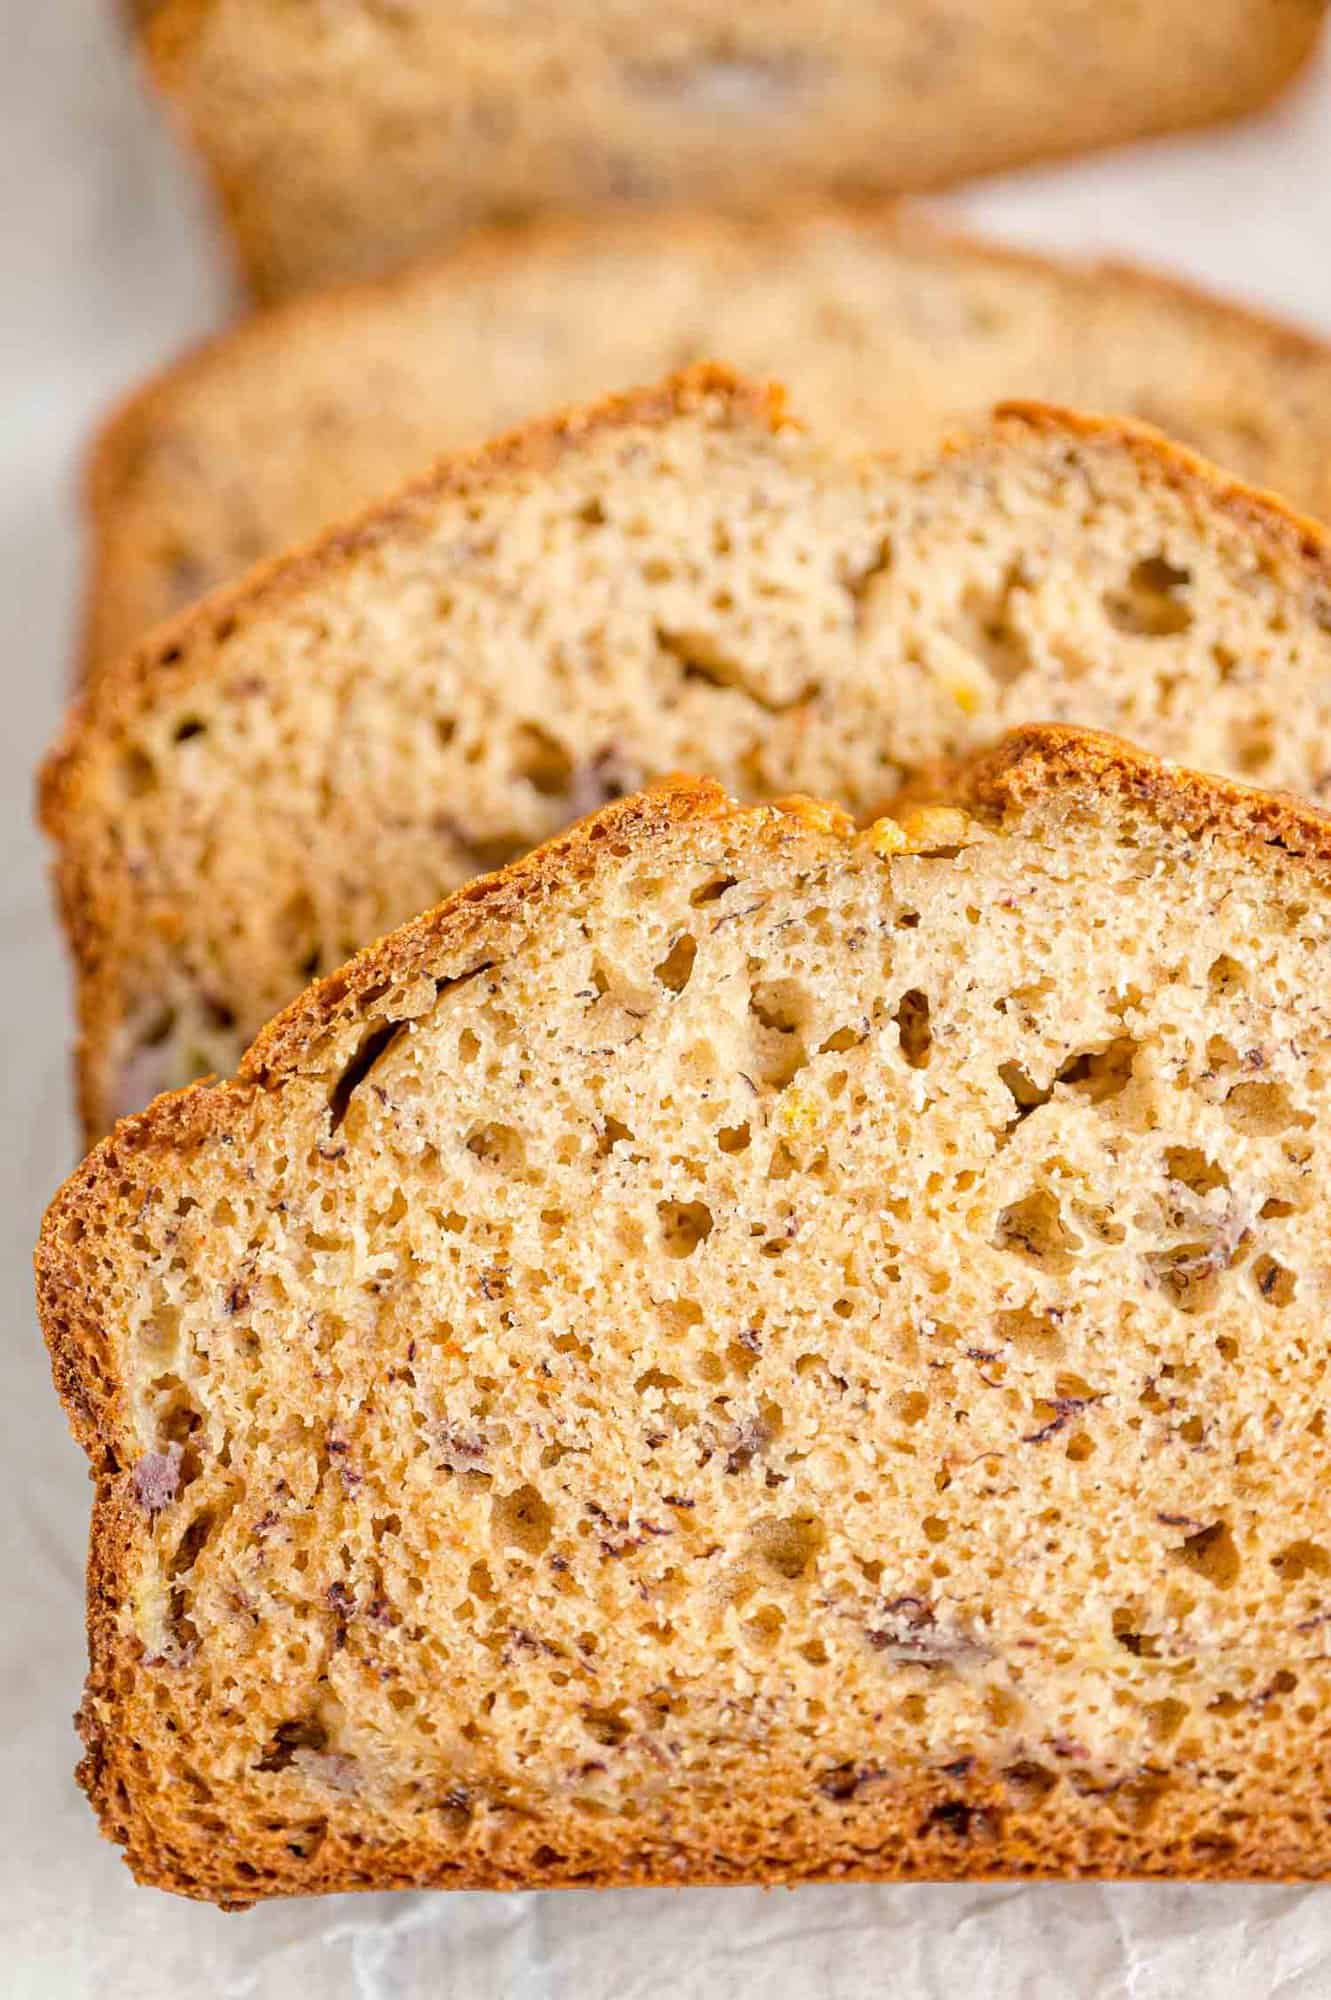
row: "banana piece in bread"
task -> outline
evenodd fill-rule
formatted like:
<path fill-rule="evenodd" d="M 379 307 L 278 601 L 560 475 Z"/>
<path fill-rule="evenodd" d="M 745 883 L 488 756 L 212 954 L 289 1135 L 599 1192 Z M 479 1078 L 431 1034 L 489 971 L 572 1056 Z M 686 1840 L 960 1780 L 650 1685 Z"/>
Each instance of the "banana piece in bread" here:
<path fill-rule="evenodd" d="M 1027 407 L 1009 411 L 921 458 L 850 457 L 788 422 L 780 395 L 705 366 L 651 389 L 533 426 L 482 451 L 445 460 L 428 479 L 165 628 L 94 684 L 46 771 L 43 803 L 77 968 L 82 1104 L 92 1134 L 166 1085 L 233 1066 L 248 1038 L 311 979 L 476 874 L 514 857 L 605 799 L 675 770 L 703 772 L 750 799 L 816 791 L 869 816 L 924 765 L 973 750 L 1022 720 L 1068 720 L 1115 729 L 1181 761 L 1317 796 L 1331 786 L 1331 563 L 1324 533 L 1139 428 Z"/>
<path fill-rule="evenodd" d="M 141 1880 L 226 1903 L 323 1889 L 998 1875 L 1323 1878 L 1329 1869 L 1331 1541 L 1325 1499 L 1331 1196 L 1331 819 L 1307 806 L 1184 773 L 1108 738 L 1049 728 L 1023 733 L 966 773 L 951 804 L 861 832 L 835 807 L 737 805 L 711 784 L 680 785 L 615 805 L 374 946 L 296 1002 L 252 1047 L 236 1080 L 163 1098 L 97 1148 L 53 1203 L 38 1252 L 39 1301 L 61 1395 L 95 1474 L 83 1784 Z"/>

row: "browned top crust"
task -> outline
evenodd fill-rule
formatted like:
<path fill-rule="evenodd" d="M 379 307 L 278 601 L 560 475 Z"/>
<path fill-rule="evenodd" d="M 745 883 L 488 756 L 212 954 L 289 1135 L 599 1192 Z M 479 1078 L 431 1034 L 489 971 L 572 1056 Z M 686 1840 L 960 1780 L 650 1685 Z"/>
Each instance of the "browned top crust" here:
<path fill-rule="evenodd" d="M 945 796 L 981 814 L 1023 810 L 1043 795 L 1089 788 L 1138 800 L 1164 823 L 1175 824 L 1197 838 L 1213 835 L 1240 839 L 1253 846 L 1275 847 L 1316 865 L 1331 862 L 1331 813 L 1291 794 L 1269 792 L 1216 775 L 1199 773 L 1174 765 L 1112 735 L 1065 725 L 1028 725 L 1012 729 L 994 746 L 957 767 Z"/>
<path fill-rule="evenodd" d="M 1169 487 L 1181 493 L 1196 493 L 1227 511 L 1272 552 L 1309 565 L 1319 581 L 1331 580 L 1331 528 L 1298 509 L 1281 496 L 1225 473 L 1200 454 L 1170 438 L 1148 423 L 1129 418 L 1108 418 L 1028 399 L 1014 399 L 995 406 L 994 421 L 1012 420 L 1048 435 L 1060 431 L 1092 441 L 1106 439 L 1128 448 Z M 953 439 L 951 449 L 965 448 L 964 433 Z"/>

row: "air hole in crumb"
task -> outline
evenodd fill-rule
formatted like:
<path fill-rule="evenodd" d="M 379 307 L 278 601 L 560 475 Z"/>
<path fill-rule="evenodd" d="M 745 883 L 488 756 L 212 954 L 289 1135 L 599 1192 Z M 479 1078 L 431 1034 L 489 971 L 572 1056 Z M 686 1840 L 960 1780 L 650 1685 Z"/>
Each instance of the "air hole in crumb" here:
<path fill-rule="evenodd" d="M 1154 1283 L 1177 1310 L 1186 1314 L 1196 1314 L 1211 1304 L 1216 1294 L 1219 1273 L 1227 1268 L 1238 1242 L 1231 1244 L 1222 1230 L 1208 1241 L 1197 1240 L 1174 1245 L 1163 1251 L 1147 1253 L 1144 1261 Z"/>
<path fill-rule="evenodd" d="M 1019 1063 L 1008 1061 L 999 1066 L 999 1076 L 1012 1097 L 1017 1110 L 1017 1120 L 1024 1118 L 1033 1110 L 1049 1102 L 1053 1094 L 1053 1087 L 1043 1089 L 1036 1085 Z"/>
<path fill-rule="evenodd" d="M 697 954 L 697 942 L 690 933 L 685 932 L 675 940 L 666 956 L 654 969 L 654 975 L 670 992 L 679 993 L 687 986 L 692 973 Z"/>
<path fill-rule="evenodd" d="M 1153 638 L 1179 635 L 1193 625 L 1193 613 L 1184 595 L 1191 581 L 1191 571 L 1171 564 L 1161 553 L 1137 561 L 1129 572 L 1123 588 L 1105 593 L 1102 603 L 1108 620 L 1117 630 L 1128 635 Z"/>
<path fill-rule="evenodd" d="M 1175 1736 L 1189 1715 L 1188 1705 L 1174 1697 L 1168 1697 L 1147 1705 L 1144 1711 L 1152 1734 L 1158 1741 L 1167 1742 Z"/>
<path fill-rule="evenodd" d="M 754 1560 L 786 1581 L 795 1581 L 804 1576 L 813 1565 L 826 1539 L 826 1533 L 820 1521 L 809 1514 L 779 1519 L 775 1518 L 757 1523 L 750 1532 L 749 1547 Z"/>
<path fill-rule="evenodd" d="M 901 1053 L 908 1064 L 915 1068 L 923 1068 L 928 1064 L 932 1042 L 932 1032 L 930 1020 L 930 1005 L 927 995 L 918 989 L 911 989 L 903 994 L 892 1017 L 897 1027 Z"/>
<path fill-rule="evenodd" d="M 1248 984 L 1245 968 L 1229 954 L 1221 954 L 1212 963 L 1208 971 L 1208 988 L 1212 998 L 1227 998 L 1243 992 Z"/>
<path fill-rule="evenodd" d="M 1057 1775 L 1035 1761 L 1022 1760 L 1003 1769 L 1000 1774 L 1012 1805 L 1019 1811 L 1029 1810 L 1040 1806 L 1060 1782 Z"/>
<path fill-rule="evenodd" d="M 479 1163 L 489 1168 L 508 1173 L 521 1169 L 525 1159 L 525 1147 L 521 1134 L 510 1126 L 500 1123 L 486 1123 L 473 1128 L 466 1139 L 466 1149 Z"/>
<path fill-rule="evenodd" d="M 1308 1113 L 1296 1110 L 1285 1088 L 1280 1083 L 1252 1081 L 1236 1084 L 1224 1099 L 1224 1115 L 1240 1132 L 1250 1136 L 1276 1136 L 1291 1127 L 1306 1128 L 1314 1122 Z"/>
<path fill-rule="evenodd" d="M 785 1618 L 780 1608 L 774 1605 L 767 1605 L 760 1608 L 746 1624 L 744 1629 L 751 1642 L 762 1649 L 769 1649 L 776 1644 L 784 1628 Z"/>
<path fill-rule="evenodd" d="M 685 1203 L 666 1201 L 657 1204 L 657 1211 L 661 1221 L 663 1247 L 668 1255 L 677 1259 L 689 1258 L 712 1233 L 714 1221 L 710 1210 L 701 1202 Z"/>
<path fill-rule="evenodd" d="M 181 720 L 173 729 L 173 740 L 177 745 L 189 741 L 206 733 L 207 725 L 197 717 L 188 717 Z"/>
<path fill-rule="evenodd" d="M 1120 1606 L 1113 1611 L 1111 1621 L 1113 1633 L 1116 1643 L 1135 1658 L 1155 1659 L 1159 1654 L 1159 1642 L 1155 1636 L 1140 1630 L 1138 1617 L 1131 1608 Z"/>
<path fill-rule="evenodd" d="M 1101 1103 L 1119 1095 L 1131 1081 L 1138 1044 L 1130 1037 L 1117 1037 L 1103 1048 L 1082 1051 L 1069 1058 L 1057 1072 L 1056 1081 L 1069 1087 L 1082 1090 L 1092 1103 Z"/>
<path fill-rule="evenodd" d="M 298 1749 L 319 1752 L 325 1750 L 328 1740 L 327 1730 L 317 1718 L 310 1716 L 286 1721 L 278 1725 L 255 1767 L 260 1771 L 271 1772 L 285 1770 L 293 1763 Z"/>
<path fill-rule="evenodd" d="M 1228 1524 L 1223 1521 L 1217 1521 L 1189 1536 L 1173 1553 L 1174 1560 L 1217 1589 L 1229 1589 L 1236 1581 L 1240 1573 L 1240 1558 Z"/>
<path fill-rule="evenodd" d="M 354 1055 L 344 1068 L 329 1097 L 330 1126 L 333 1131 L 338 1130 L 346 1117 L 353 1094 L 366 1079 L 376 1064 L 408 1028 L 408 1022 L 387 1020 L 378 1023 L 364 1032 Z"/>
<path fill-rule="evenodd" d="M 720 899 L 727 891 L 735 886 L 737 878 L 722 875 L 711 878 L 692 891 L 689 899 L 692 906 L 699 907 Z"/>
<path fill-rule="evenodd" d="M 167 1575 L 173 1578 L 181 1575 L 193 1567 L 202 1551 L 214 1526 L 214 1516 L 210 1511 L 204 1510 L 194 1517 L 185 1529 L 166 1565 Z"/>
<path fill-rule="evenodd" d="M 993 1319 L 994 1337 L 999 1343 L 1009 1344 L 1044 1359 L 1057 1359 L 1063 1352 L 1064 1340 L 1061 1328 L 1061 1315 L 1054 1309 L 1040 1310 L 1027 1306 L 997 1313 Z"/>
<path fill-rule="evenodd" d="M 1331 1554 L 1326 1547 L 1308 1539 L 1301 1539 L 1290 1544 L 1278 1551 L 1270 1560 L 1283 1585 L 1295 1584 L 1308 1576 L 1324 1577 L 1331 1574 Z"/>
<path fill-rule="evenodd" d="M 807 1001 L 803 990 L 792 981 L 774 981 L 756 985 L 750 997 L 750 1010 L 759 1027 L 756 1065 L 763 1082 L 773 1089 L 783 1089 L 806 1064 L 808 1056 L 802 1031 Z"/>
<path fill-rule="evenodd" d="M 1020 593 L 1029 589 L 1029 578 L 1020 558 L 1010 564 L 995 587 L 968 586 L 962 596 L 953 635 L 967 651 L 976 655 L 999 687 L 1011 686 L 1028 671 L 1032 663 L 1031 648 L 1014 621 L 1013 614 Z"/>
<path fill-rule="evenodd" d="M 582 1721 L 587 1732 L 597 1742 L 608 1747 L 617 1747 L 625 1741 L 631 1732 L 631 1725 L 621 1705 L 610 1707 L 587 1707 L 582 1712 Z"/>
<path fill-rule="evenodd" d="M 1155 1815 L 1170 1786 L 1170 1780 L 1163 1772 L 1142 1771 L 1114 1790 L 1109 1797 L 1110 1807 L 1116 1816 L 1137 1828 L 1145 1827 Z"/>
<path fill-rule="evenodd" d="M 1006 1249 L 1054 1270 L 1067 1270 L 1070 1266 L 1079 1241 L 1063 1222 L 1058 1201 L 1049 1190 L 1039 1189 L 1004 1209 L 998 1217 L 994 1240 L 995 1247 Z"/>
<path fill-rule="evenodd" d="M 144 751 L 136 746 L 128 750 L 122 758 L 120 767 L 122 787 L 126 796 L 132 798 L 142 797 L 154 788 L 157 782 L 157 774 L 154 764 Z"/>
<path fill-rule="evenodd" d="M 573 778 L 573 760 L 561 744 L 546 730 L 535 724 L 524 724 L 515 733 L 513 744 L 513 770 L 516 777 L 527 782 L 543 797 L 563 797 L 568 794 Z"/>
<path fill-rule="evenodd" d="M 1267 1254 L 1257 1259 L 1252 1268 L 1252 1276 L 1263 1299 L 1274 1308 L 1283 1309 L 1293 1301 L 1297 1283 L 1294 1273 Z"/>
<path fill-rule="evenodd" d="M 628 1126 L 612 1115 L 607 1114 L 604 1118 L 601 1132 L 598 1136 L 596 1149 L 598 1157 L 603 1158 L 608 1157 L 616 1145 L 633 1143 L 634 1135 Z"/>
<path fill-rule="evenodd" d="M 515 1546 L 530 1555 L 538 1555 L 544 1551 L 550 1540 L 553 1518 L 551 1509 L 534 1486 L 527 1484 L 511 1493 L 494 1497 L 491 1502 L 491 1536 L 500 1545 Z"/>
<path fill-rule="evenodd" d="M 1226 1172 L 1196 1147 L 1168 1147 L 1165 1153 L 1165 1166 L 1169 1177 L 1197 1195 L 1205 1195 L 1217 1188 L 1228 1188 L 1230 1183 Z"/>
<path fill-rule="evenodd" d="M 728 1343 L 725 1355 L 728 1371 L 745 1379 L 757 1365 L 761 1354 L 761 1339 L 756 1329 L 745 1329 L 737 1339 Z"/>

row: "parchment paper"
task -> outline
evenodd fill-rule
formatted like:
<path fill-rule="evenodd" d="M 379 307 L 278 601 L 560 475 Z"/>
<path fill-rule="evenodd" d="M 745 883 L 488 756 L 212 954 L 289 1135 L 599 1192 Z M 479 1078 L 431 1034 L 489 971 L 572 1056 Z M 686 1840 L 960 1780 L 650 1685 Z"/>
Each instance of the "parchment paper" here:
<path fill-rule="evenodd" d="M 4 636 L 0 761 L 4 1125 L 0 1132 L 0 1226 L 7 1316 L 0 1339 L 4 1453 L 0 1454 L 0 1992 L 17 2000 L 176 2000 L 198 1994 L 237 2000 L 435 2000 L 658 1999 L 862 2000 L 863 1996 L 1197 2000 L 1331 1996 L 1331 1892 L 1241 1888 L 923 1887 L 498 1896 L 394 1896 L 297 1902 L 230 1917 L 136 1887 L 95 1826 L 73 1782 L 73 1712 L 82 1675 L 82 1569 L 89 1487 L 50 1387 L 31 1303 L 30 1252 L 42 1205 L 75 1155 L 67 1088 L 68 986 L 45 896 L 43 851 L 30 823 L 31 771 L 63 704 L 81 582 L 75 492 L 76 454 L 91 420 L 112 395 L 227 313 L 227 286 L 203 207 L 137 85 L 113 0 L 0 0 L 4 59 L 0 66 L 0 345 L 5 382 L 0 589 Z M 1331 331 L 1331 59 L 1271 116 L 1244 128 L 991 185 L 958 203 L 974 217 L 1032 243 L 1117 250 L 1192 272 Z"/>

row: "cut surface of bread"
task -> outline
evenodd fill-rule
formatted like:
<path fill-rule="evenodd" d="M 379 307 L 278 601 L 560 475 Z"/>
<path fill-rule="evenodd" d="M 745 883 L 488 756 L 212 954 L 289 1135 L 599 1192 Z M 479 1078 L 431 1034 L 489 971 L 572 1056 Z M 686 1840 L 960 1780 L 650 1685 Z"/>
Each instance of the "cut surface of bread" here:
<path fill-rule="evenodd" d="M 444 462 L 430 480 L 165 629 L 95 683 L 46 772 L 44 800 L 78 972 L 83 1106 L 93 1133 L 169 1084 L 233 1064 L 246 1040 L 313 977 L 470 877 L 519 853 L 605 799 L 673 770 L 702 772 L 749 798 L 821 791 L 868 815 L 922 768 L 991 741 L 1013 722 L 1068 719 L 1112 728 L 1192 764 L 1319 795 L 1331 775 L 1331 568 L 1321 533 L 1138 429 L 1031 409 L 1004 414 L 920 462 L 846 458 L 784 421 L 780 397 L 707 367 L 650 390 L 520 432 L 484 452 Z"/>
<path fill-rule="evenodd" d="M 1311 807 L 1184 774 L 1104 737 L 1032 729 L 968 771 L 956 804 L 867 829 L 809 802 L 741 808 L 703 784 L 623 801 L 383 941 L 302 998 L 251 1049 L 237 1080 L 164 1098 L 97 1148 L 54 1201 L 38 1253 L 38 1294 L 60 1392 L 96 1475 L 83 1784 L 142 1880 L 231 1903 L 301 1890 L 997 1874 L 1310 1877 L 1328 1872 L 1331 1561 L 1325 1502 L 1331 1137 L 1331 820 Z"/>
<path fill-rule="evenodd" d="M 262 295 L 383 269 L 478 222 L 687 200 L 770 207 L 795 193 L 908 192 L 1037 158 L 1222 118 L 1254 107 L 1282 85 L 1313 48 L 1323 0 L 1178 0 L 1166 9 L 1131 0 L 821 0 L 755 0 L 740 13 L 716 0 L 671 0 L 647 9 L 634 0 L 568 0 L 544 9 L 471 0 L 319 8 L 267 0 L 165 0 L 143 30 L 150 69 L 211 176 L 251 285 Z"/>
<path fill-rule="evenodd" d="M 1145 419 L 1209 457 L 1323 518 L 1331 517 L 1331 351 L 1304 335 L 1142 271 L 1041 259 L 945 232 L 891 206 L 826 208 L 750 223 L 687 215 L 501 232 L 393 278 L 299 300 L 221 335 L 145 386 L 118 410 L 98 438 L 85 481 L 93 546 L 84 661 L 91 668 L 128 650 L 151 626 L 262 559 L 305 539 L 426 467 L 439 452 L 491 436 L 531 417 L 717 353 L 744 369 L 799 383 L 801 416 L 828 442 L 901 450 L 931 443 L 949 423 L 1017 395 Z"/>

